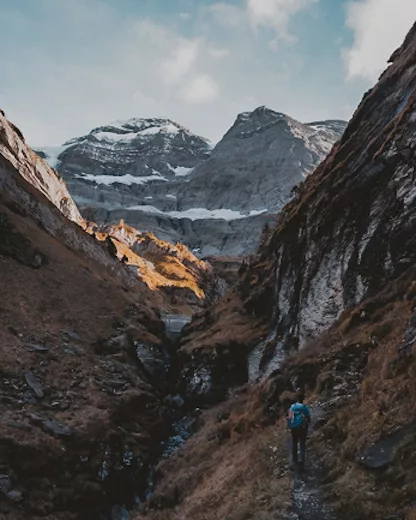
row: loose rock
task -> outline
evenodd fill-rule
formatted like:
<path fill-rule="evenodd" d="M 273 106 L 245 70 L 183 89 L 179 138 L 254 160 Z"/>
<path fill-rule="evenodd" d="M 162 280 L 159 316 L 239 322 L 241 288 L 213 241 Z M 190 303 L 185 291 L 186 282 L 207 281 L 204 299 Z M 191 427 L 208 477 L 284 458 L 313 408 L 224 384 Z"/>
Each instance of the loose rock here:
<path fill-rule="evenodd" d="M 36 396 L 36 397 L 40 399 L 44 397 L 44 393 L 40 382 L 33 373 L 29 372 L 25 373 L 25 378 L 26 382 Z"/>
<path fill-rule="evenodd" d="M 43 430 L 51 434 L 56 437 L 68 437 L 72 435 L 71 429 L 67 426 L 62 424 L 55 420 L 46 419 L 42 423 Z"/>

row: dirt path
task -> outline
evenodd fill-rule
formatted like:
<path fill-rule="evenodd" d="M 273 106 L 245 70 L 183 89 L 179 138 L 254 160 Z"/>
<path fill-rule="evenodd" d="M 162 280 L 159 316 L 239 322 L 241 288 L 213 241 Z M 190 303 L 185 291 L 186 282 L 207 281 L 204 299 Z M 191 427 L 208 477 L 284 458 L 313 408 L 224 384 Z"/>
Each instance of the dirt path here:
<path fill-rule="evenodd" d="M 314 455 L 312 450 L 309 450 L 304 469 L 296 468 L 293 471 L 292 500 L 293 514 L 290 520 L 337 520 L 331 509 L 322 499 L 322 483 L 323 469 Z M 313 431 L 314 424 L 324 416 L 324 410 L 317 404 L 310 406 L 312 419 L 311 431 Z M 289 440 L 288 445 L 289 457 L 291 452 Z M 309 448 L 311 448 L 311 443 L 309 442 Z"/>

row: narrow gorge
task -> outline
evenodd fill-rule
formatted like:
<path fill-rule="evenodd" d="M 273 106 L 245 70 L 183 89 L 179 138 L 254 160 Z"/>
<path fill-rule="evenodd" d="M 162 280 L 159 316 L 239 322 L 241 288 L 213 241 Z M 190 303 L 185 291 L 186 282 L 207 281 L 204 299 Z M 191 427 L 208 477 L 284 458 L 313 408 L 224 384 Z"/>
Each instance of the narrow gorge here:
<path fill-rule="evenodd" d="M 136 119 L 98 128 L 60 149 L 54 170 L 45 159 L 57 151 L 32 151 L 19 129 L 0 113 L 0 263 L 1 267 L 0 390 L 0 518 L 11 520 L 415 520 L 416 516 L 416 226 L 416 24 L 373 89 L 367 92 L 347 127 L 340 120 L 305 124 L 263 107 L 242 115 L 216 147 L 167 119 Z M 304 473 L 289 466 L 286 412 L 297 390 L 304 390 L 314 418 Z M 196 239 L 194 223 L 172 231 L 172 218 L 196 208 L 202 199 L 208 233 Z M 223 210 L 239 214 L 235 221 L 211 217 Z M 113 179 L 122 173 L 137 180 L 126 185 Z M 138 226 L 146 213 L 151 215 L 148 230 Z M 136 161 L 135 145 L 148 151 Z M 176 243 L 179 233 L 188 245 Z M 83 214 L 70 195 L 71 188 Z M 256 168 L 265 175 L 256 179 Z"/>

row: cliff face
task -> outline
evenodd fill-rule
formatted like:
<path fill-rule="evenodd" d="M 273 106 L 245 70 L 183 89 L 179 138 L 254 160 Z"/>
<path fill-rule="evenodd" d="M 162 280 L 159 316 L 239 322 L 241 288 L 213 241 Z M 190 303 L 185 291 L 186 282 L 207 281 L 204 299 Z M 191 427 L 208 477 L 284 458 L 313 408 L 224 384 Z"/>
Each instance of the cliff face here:
<path fill-rule="evenodd" d="M 143 281 L 117 258 L 116 237 L 110 247 L 84 230 L 86 226 L 59 175 L 27 147 L 19 130 L 0 115 L 0 291 L 2 296 L 0 338 L 0 400 L 2 404 L 0 423 L 0 518 L 20 519 L 40 517 L 50 519 L 98 518 L 117 505 L 131 507 L 139 498 L 144 501 L 148 488 L 148 470 L 161 449 L 161 441 L 166 433 L 165 408 L 161 401 L 167 386 L 167 372 L 170 356 L 160 315 L 161 309 L 169 310 L 168 300 L 143 275 Z M 186 269 L 180 259 L 173 257 L 176 277 Z M 197 281 L 198 260 L 191 256 L 194 261 L 194 290 L 199 291 Z M 149 278 L 157 271 L 149 266 Z M 135 255 L 126 245 L 125 252 Z"/>
<path fill-rule="evenodd" d="M 19 178 L 20 176 L 53 203 L 68 219 L 81 225 L 82 219 L 76 206 L 71 197 L 63 180 L 35 153 L 26 145 L 20 131 L 6 119 L 3 112 L 0 112 L 0 147 L 1 157 L 3 164 L 8 164 L 19 172 L 15 175 L 6 174 L 5 167 L 2 168 L 2 175 L 0 180 L 2 189 L 6 190 L 11 193 L 19 199 L 27 203 L 29 197 L 21 190 L 19 190 Z M 32 205 L 28 204 L 29 209 L 33 210 Z"/>
<path fill-rule="evenodd" d="M 277 349 L 299 343 L 300 348 L 311 338 L 331 325 L 343 310 L 354 305 L 383 288 L 387 281 L 397 277 L 416 260 L 416 243 L 414 238 L 416 209 L 415 171 L 416 161 L 416 35 L 414 30 L 403 46 L 393 57 L 391 66 L 382 76 L 377 86 L 366 95 L 341 140 L 329 157 L 303 185 L 296 199 L 286 207 L 279 219 L 277 228 L 269 237 L 253 267 L 248 273 L 243 284 L 250 283 L 256 272 L 260 277 L 259 288 L 271 271 L 272 277 L 263 285 L 273 295 L 266 312 L 273 308 L 271 324 L 276 330 Z M 257 313 L 263 312 L 259 305 L 262 299 L 259 292 L 248 296 L 247 306 Z M 272 262 L 262 274 L 259 266 L 263 261 Z"/>
<path fill-rule="evenodd" d="M 416 211 L 415 169 L 416 165 L 416 32 L 414 28 L 403 45 L 392 57 L 392 62 L 375 87 L 366 94 L 342 138 L 327 158 L 301 186 L 295 198 L 283 209 L 274 228 L 264 237 L 258 253 L 241 266 L 239 286 L 207 318 L 211 325 L 211 336 L 197 332 L 205 327 L 203 319 L 190 328 L 183 344 L 183 350 L 199 349 L 208 352 L 214 345 L 228 352 L 230 344 L 239 344 L 241 327 L 231 330 L 225 323 L 244 322 L 244 315 L 251 324 L 247 373 L 253 378 L 276 368 L 292 347 L 302 347 L 333 324 L 344 310 L 354 306 L 383 289 L 387 282 L 397 278 L 416 261 L 415 225 Z"/>
<path fill-rule="evenodd" d="M 296 199 L 286 206 L 279 218 L 276 228 L 270 234 L 243 276 L 240 287 L 246 310 L 269 320 L 277 355 L 283 349 L 293 346 L 303 347 L 307 342 L 332 324 L 342 311 L 357 304 L 381 290 L 389 280 L 393 280 L 416 261 L 415 227 L 416 209 L 415 170 L 416 162 L 416 32 L 413 28 L 402 48 L 393 55 L 391 65 L 381 77 L 376 87 L 366 94 L 342 138 L 327 159 L 301 187 Z"/>

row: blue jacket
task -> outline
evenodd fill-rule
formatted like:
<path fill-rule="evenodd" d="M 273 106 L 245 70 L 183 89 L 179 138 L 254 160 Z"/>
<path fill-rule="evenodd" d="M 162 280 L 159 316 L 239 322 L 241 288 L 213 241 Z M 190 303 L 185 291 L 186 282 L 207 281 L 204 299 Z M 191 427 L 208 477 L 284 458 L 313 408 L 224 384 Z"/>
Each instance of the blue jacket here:
<path fill-rule="evenodd" d="M 301 428 L 307 426 L 310 422 L 311 418 L 310 411 L 309 407 L 302 403 L 298 402 L 290 406 L 288 417 L 288 427 L 291 429 Z"/>

